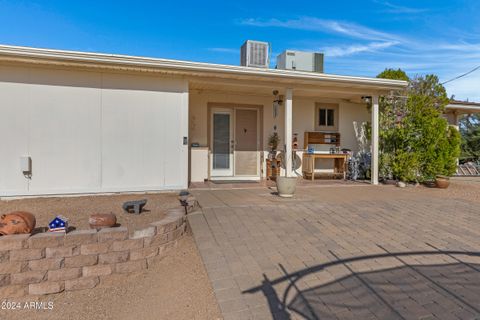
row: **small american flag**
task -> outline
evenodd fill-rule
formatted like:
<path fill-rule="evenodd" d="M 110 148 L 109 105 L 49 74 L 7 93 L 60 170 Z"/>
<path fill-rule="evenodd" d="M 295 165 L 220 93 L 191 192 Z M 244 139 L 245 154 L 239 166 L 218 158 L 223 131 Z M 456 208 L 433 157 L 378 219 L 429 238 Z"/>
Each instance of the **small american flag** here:
<path fill-rule="evenodd" d="M 49 224 L 49 231 L 52 232 L 66 232 L 66 231 L 68 228 L 68 219 L 63 216 L 56 216 Z"/>

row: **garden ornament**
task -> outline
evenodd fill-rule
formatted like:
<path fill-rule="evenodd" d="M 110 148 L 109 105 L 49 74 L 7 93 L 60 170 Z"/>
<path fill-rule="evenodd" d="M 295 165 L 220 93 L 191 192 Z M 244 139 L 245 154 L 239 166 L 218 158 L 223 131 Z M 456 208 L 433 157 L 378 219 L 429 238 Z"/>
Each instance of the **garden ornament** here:
<path fill-rule="evenodd" d="M 49 232 L 66 233 L 68 230 L 68 218 L 65 217 L 61 215 L 57 215 L 49 224 Z"/>
<path fill-rule="evenodd" d="M 106 214 L 98 213 L 94 213 L 90 215 L 89 220 L 89 224 L 91 229 L 98 229 L 112 227 L 116 225 L 117 221 L 116 215 L 112 213 L 104 213 Z"/>
<path fill-rule="evenodd" d="M 143 208 L 146 204 L 147 203 L 147 199 L 142 199 L 144 200 L 139 200 L 129 201 L 125 202 L 122 207 L 126 213 L 132 213 L 139 214 L 142 212 Z"/>
<path fill-rule="evenodd" d="M 35 217 L 32 213 L 20 211 L 16 211 L 7 214 L 3 214 L 0 218 L 0 235 L 25 234 L 31 233 L 35 227 L 36 221 Z"/>

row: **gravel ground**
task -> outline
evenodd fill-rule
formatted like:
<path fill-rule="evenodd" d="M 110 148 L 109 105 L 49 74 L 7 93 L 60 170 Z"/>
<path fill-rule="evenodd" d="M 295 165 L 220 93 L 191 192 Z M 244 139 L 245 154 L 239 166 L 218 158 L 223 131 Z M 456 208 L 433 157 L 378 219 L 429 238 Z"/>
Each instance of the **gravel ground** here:
<path fill-rule="evenodd" d="M 176 193 L 157 193 L 155 194 L 141 194 L 101 195 L 66 197 L 56 197 L 34 198 L 11 200 L 4 200 L 0 201 L 0 213 L 2 214 L 17 210 L 28 211 L 35 215 L 37 231 L 48 226 L 48 223 L 57 215 L 63 215 L 69 219 L 69 226 L 78 229 L 89 229 L 88 220 L 90 214 L 95 213 L 108 213 L 113 212 L 117 218 L 117 223 L 130 229 L 138 229 L 146 226 L 150 223 L 162 219 L 166 210 L 170 208 L 180 207 Z M 122 208 L 122 204 L 126 201 L 134 200 L 147 199 L 148 201 L 143 212 L 139 215 L 125 213 Z"/>
<path fill-rule="evenodd" d="M 431 188 L 423 186 L 415 187 L 411 187 L 403 189 L 409 192 L 423 192 L 431 195 L 434 197 L 457 199 L 472 201 L 476 202 L 480 202 L 480 177 L 463 177 L 459 178 L 455 177 L 450 179 L 450 186 L 446 189 Z"/>
<path fill-rule="evenodd" d="M 203 265 L 192 237 L 188 234 L 169 255 L 155 263 L 153 267 L 142 273 L 133 274 L 128 276 L 119 275 L 118 282 L 101 283 L 98 287 L 88 290 L 65 292 L 61 294 L 40 297 L 30 297 L 11 299 L 11 301 L 20 302 L 22 306 L 25 301 L 53 302 L 53 310 L 0 310 L 0 319 L 15 320 L 33 319 L 38 320 L 93 319 L 140 320 L 158 320 L 162 319 L 175 320 L 203 319 L 208 320 L 221 319 L 220 311 Z"/>
<path fill-rule="evenodd" d="M 450 187 L 447 189 L 450 197 L 460 199 L 464 199 L 472 201 L 480 202 L 480 177 L 467 177 L 463 178 L 452 178 Z"/>

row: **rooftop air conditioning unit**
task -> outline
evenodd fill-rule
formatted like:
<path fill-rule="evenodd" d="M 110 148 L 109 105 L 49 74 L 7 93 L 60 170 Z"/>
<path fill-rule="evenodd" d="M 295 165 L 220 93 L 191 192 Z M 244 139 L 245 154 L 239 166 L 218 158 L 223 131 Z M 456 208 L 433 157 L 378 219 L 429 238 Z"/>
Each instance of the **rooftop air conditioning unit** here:
<path fill-rule="evenodd" d="M 293 70 L 314 72 L 323 73 L 324 54 L 320 53 L 297 51 L 287 50 L 277 56 L 277 68 L 285 70 Z"/>
<path fill-rule="evenodd" d="M 269 44 L 266 42 L 248 40 L 241 46 L 241 62 L 240 60 L 242 66 L 262 68 L 269 68 Z"/>

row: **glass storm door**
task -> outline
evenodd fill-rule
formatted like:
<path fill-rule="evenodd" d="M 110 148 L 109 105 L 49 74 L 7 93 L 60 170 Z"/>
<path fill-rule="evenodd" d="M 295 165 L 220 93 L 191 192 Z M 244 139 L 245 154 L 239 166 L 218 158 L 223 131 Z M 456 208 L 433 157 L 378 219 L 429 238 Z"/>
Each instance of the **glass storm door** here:
<path fill-rule="evenodd" d="M 218 177 L 233 176 L 233 134 L 232 111 L 227 109 L 214 109 L 212 113 L 212 117 L 211 121 L 212 125 L 211 140 L 212 151 L 211 166 L 211 177 Z"/>

